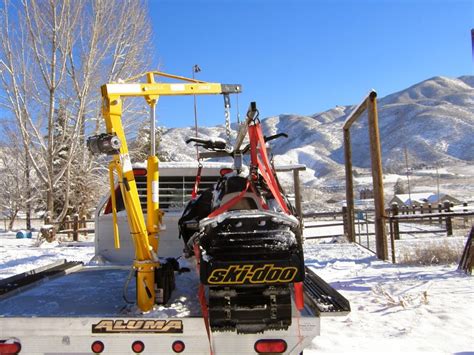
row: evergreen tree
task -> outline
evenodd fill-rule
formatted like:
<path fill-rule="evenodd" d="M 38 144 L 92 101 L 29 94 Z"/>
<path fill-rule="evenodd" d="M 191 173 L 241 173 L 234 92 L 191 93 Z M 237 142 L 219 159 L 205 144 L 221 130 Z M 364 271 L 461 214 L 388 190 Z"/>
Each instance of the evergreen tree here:
<path fill-rule="evenodd" d="M 394 186 L 394 194 L 398 194 L 397 195 L 401 194 L 405 194 L 406 192 L 406 186 L 404 182 L 403 182 L 401 178 L 398 178 Z"/>
<path fill-rule="evenodd" d="M 149 123 L 145 122 L 139 129 L 136 138 L 131 142 L 130 147 L 131 153 L 131 158 L 133 162 L 145 162 L 150 154 L 150 132 Z M 160 143 L 162 138 L 163 132 L 163 127 L 157 127 L 155 133 L 156 153 L 160 161 L 170 161 L 169 153 L 164 151 L 160 148 Z"/>

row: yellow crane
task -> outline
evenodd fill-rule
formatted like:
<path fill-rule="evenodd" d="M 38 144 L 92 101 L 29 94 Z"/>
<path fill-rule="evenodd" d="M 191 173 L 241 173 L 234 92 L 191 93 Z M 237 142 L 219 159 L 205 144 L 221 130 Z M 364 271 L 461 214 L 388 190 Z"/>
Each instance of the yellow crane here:
<path fill-rule="evenodd" d="M 159 173 L 159 162 L 155 150 L 155 109 L 160 96 L 193 95 L 223 94 L 227 108 L 229 94 L 241 93 L 241 86 L 237 84 L 225 84 L 205 82 L 193 79 L 160 72 L 149 72 L 142 75 L 146 78 L 146 82 L 137 82 L 111 83 L 101 86 L 102 98 L 102 112 L 106 125 L 106 133 L 88 138 L 88 146 L 93 153 L 104 153 L 113 157 L 109 165 L 109 173 L 113 219 L 115 247 L 120 248 L 117 222 L 115 194 L 114 190 L 116 173 L 123 198 L 135 251 L 135 259 L 133 265 L 137 272 L 137 279 L 136 286 L 138 308 L 143 312 L 150 311 L 155 303 L 155 269 L 160 268 L 158 257 L 159 243 L 159 227 L 163 213 L 159 209 L 158 189 Z M 147 218 L 146 222 L 142 211 L 122 121 L 123 106 L 122 102 L 125 97 L 143 97 L 150 107 L 150 121 L 151 143 L 150 154 L 147 160 Z M 172 83 L 155 82 L 155 76 L 178 80 Z M 140 76 L 128 80 L 137 80 Z"/>

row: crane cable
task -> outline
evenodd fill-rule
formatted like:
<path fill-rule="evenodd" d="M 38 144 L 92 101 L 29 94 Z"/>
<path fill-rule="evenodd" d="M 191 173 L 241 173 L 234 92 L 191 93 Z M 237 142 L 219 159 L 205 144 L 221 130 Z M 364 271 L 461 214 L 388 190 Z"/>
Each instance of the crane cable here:
<path fill-rule="evenodd" d="M 228 144 L 231 145 L 230 138 L 231 140 L 231 132 L 230 113 L 230 106 L 231 108 L 230 102 L 230 98 L 229 94 L 224 94 L 224 106 L 225 110 L 224 114 L 225 118 L 225 130 Z"/>
<path fill-rule="evenodd" d="M 240 125 L 240 119 L 239 102 L 239 93 L 237 93 L 236 96 L 236 103 L 237 109 L 236 107 L 237 113 L 237 123 L 239 127 Z"/>

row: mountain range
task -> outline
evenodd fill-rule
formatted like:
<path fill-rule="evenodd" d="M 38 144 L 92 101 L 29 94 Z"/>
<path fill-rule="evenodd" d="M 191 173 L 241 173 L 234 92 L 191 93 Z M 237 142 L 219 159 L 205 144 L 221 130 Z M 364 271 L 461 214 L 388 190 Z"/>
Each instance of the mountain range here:
<path fill-rule="evenodd" d="M 474 161 L 473 139 L 474 135 L 474 76 L 464 76 L 457 78 L 451 78 L 438 76 L 418 83 L 406 89 L 381 98 L 377 100 L 383 164 L 384 171 L 397 172 L 405 168 L 405 151 L 411 167 L 430 166 L 437 165 L 448 166 L 460 163 L 470 163 Z M 276 164 L 305 164 L 308 169 L 301 179 L 308 185 L 312 185 L 315 181 L 341 177 L 344 169 L 344 155 L 342 126 L 357 105 L 338 106 L 329 110 L 309 116 L 294 114 L 283 114 L 263 119 L 261 124 L 266 135 L 285 132 L 290 138 L 281 138 L 271 144 Z M 195 147 L 184 144 L 187 138 L 195 135 L 193 126 L 185 128 L 164 128 L 159 150 L 166 153 L 168 159 L 174 161 L 187 161 L 195 159 Z M 354 168 L 370 168 L 368 127 L 366 115 L 360 118 L 351 131 Z M 200 127 L 198 136 L 226 138 L 224 126 Z"/>

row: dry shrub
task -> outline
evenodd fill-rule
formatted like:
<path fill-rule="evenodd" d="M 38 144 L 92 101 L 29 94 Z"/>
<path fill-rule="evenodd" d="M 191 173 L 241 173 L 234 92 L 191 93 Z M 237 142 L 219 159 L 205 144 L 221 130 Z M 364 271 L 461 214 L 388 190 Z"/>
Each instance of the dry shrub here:
<path fill-rule="evenodd" d="M 462 243 L 454 243 L 446 239 L 441 241 L 421 243 L 421 244 L 402 250 L 401 254 L 398 258 L 398 263 L 402 264 L 417 265 L 430 265 L 449 264 L 458 263 L 462 253 L 463 247 Z"/>
<path fill-rule="evenodd" d="M 408 308 L 421 306 L 429 303 L 428 298 L 428 289 L 420 292 L 406 292 L 399 295 L 395 295 L 391 293 L 381 284 L 377 284 L 376 286 L 372 288 L 372 292 L 375 297 L 375 302 L 383 304 L 387 307 L 395 307 L 399 306 L 406 309 Z"/>

